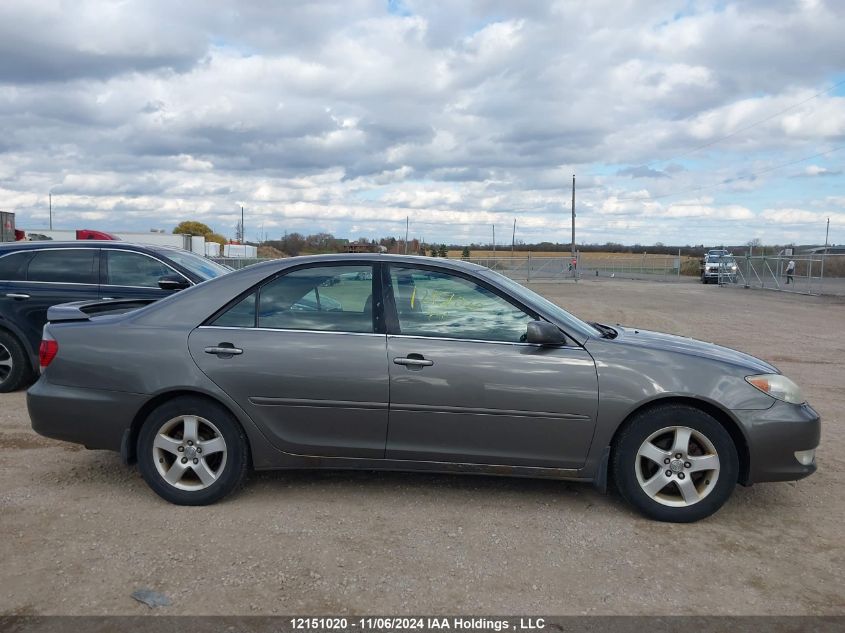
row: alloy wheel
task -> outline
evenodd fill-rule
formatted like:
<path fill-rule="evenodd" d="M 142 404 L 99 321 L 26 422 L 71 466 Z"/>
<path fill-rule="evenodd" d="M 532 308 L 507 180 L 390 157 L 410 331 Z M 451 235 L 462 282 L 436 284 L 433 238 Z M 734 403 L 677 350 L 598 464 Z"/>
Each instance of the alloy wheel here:
<path fill-rule="evenodd" d="M 169 420 L 160 427 L 154 439 L 152 450 L 154 463 L 159 474 L 165 482 L 180 490 L 193 491 L 202 490 L 212 485 L 224 471 L 227 458 L 227 448 L 225 440 L 219 429 L 207 419 L 194 415 L 182 415 Z"/>
<path fill-rule="evenodd" d="M 13 368 L 13 359 L 10 350 L 0 342 L 0 383 L 5 382 L 6 380 L 12 372 Z"/>
<path fill-rule="evenodd" d="M 713 443 L 701 432 L 685 426 L 673 426 L 663 428 L 651 434 L 640 446 L 634 464 L 636 478 L 643 491 L 656 502 L 670 507 L 688 507 L 704 499 L 715 487 L 720 471 L 720 460 Z"/>

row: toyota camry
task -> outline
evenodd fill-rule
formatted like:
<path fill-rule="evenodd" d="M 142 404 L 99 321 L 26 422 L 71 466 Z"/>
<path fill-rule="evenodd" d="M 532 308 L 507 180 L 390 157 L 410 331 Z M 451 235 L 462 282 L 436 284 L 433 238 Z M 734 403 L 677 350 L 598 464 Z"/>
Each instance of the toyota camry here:
<path fill-rule="evenodd" d="M 210 504 L 239 488 L 251 469 L 374 469 L 523 476 L 590 482 L 603 490 L 611 486 L 643 514 L 656 520 L 690 522 L 709 516 L 724 504 L 737 484 L 800 479 L 814 472 L 821 422 L 794 382 L 760 359 L 710 343 L 623 326 L 585 322 L 528 289 L 487 268 L 461 261 L 403 256 L 358 254 L 303 257 L 263 263 L 208 281 L 147 306 L 118 301 L 80 302 L 51 307 L 40 350 L 41 377 L 27 394 L 32 427 L 41 435 L 119 452 L 127 463 L 137 463 L 144 480 L 163 499 L 181 505 Z"/>

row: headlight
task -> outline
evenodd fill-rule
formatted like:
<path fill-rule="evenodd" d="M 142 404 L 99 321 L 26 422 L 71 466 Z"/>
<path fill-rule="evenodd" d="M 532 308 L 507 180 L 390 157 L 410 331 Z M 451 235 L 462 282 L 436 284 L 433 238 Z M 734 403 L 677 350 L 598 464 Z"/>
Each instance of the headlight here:
<path fill-rule="evenodd" d="M 764 374 L 762 375 L 755 375 L 746 377 L 746 381 L 759 390 L 777 399 L 788 403 L 797 404 L 803 404 L 805 401 L 797 384 L 781 374 Z"/>
<path fill-rule="evenodd" d="M 735 265 L 731 265 L 730 267 L 732 271 L 736 271 L 737 270 L 737 266 Z"/>

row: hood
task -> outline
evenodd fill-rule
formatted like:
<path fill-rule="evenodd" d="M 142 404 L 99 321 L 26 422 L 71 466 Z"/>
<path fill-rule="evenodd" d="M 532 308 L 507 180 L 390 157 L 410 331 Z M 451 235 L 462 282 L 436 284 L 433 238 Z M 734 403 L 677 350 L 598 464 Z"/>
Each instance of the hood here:
<path fill-rule="evenodd" d="M 620 326 L 612 326 L 618 333 L 617 339 L 607 339 L 616 343 L 638 346 L 689 355 L 726 363 L 747 369 L 751 373 L 780 373 L 775 367 L 764 361 L 748 354 L 715 344 L 686 337 Z"/>

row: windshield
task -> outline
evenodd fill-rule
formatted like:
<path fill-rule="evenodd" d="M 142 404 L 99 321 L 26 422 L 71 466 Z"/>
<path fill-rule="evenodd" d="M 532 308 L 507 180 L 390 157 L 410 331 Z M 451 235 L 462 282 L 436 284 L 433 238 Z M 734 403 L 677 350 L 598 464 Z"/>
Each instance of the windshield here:
<path fill-rule="evenodd" d="M 167 257 L 190 271 L 198 276 L 203 280 L 208 280 L 229 273 L 232 269 L 217 263 L 209 259 L 184 250 L 168 249 L 160 252 Z"/>
<path fill-rule="evenodd" d="M 596 337 L 602 337 L 602 333 L 591 325 L 581 320 L 554 303 L 524 286 L 497 272 L 490 270 L 484 270 L 485 274 L 504 287 L 517 297 L 525 298 L 527 302 L 538 306 L 572 333 L 577 333 L 583 336 Z"/>

